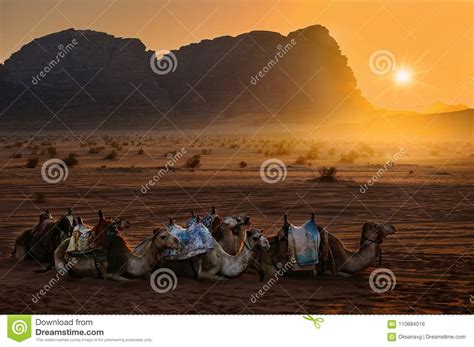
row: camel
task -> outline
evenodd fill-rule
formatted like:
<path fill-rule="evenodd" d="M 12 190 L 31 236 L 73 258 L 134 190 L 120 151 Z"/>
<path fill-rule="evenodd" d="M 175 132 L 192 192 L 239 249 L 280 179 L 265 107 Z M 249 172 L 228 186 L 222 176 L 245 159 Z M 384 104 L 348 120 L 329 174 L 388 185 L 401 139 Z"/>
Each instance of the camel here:
<path fill-rule="evenodd" d="M 250 224 L 250 217 L 246 215 L 241 215 L 239 216 L 228 216 L 222 219 L 221 223 L 217 232 L 216 231 L 216 236 L 213 235 L 216 239 L 225 252 L 231 255 L 239 254 L 244 244 L 244 241 L 246 237 L 246 233 Z"/>
<path fill-rule="evenodd" d="M 54 251 L 60 243 L 63 240 L 71 235 L 73 228 L 77 222 L 73 217 L 71 208 L 67 214 L 55 221 L 48 209 L 40 215 L 38 224 L 32 228 L 24 231 L 16 238 L 14 249 L 10 255 L 18 260 L 29 260 L 34 259 L 39 262 L 47 262 L 52 263 Z"/>
<path fill-rule="evenodd" d="M 103 259 L 99 259 L 102 255 L 93 254 L 94 252 L 78 254 L 74 253 L 70 254 L 66 252 L 69 243 L 69 239 L 64 240 L 58 247 L 55 252 L 55 264 L 57 272 L 66 273 L 80 277 L 97 277 L 109 280 L 125 281 L 131 278 L 144 278 L 148 277 L 153 269 L 160 263 L 162 250 L 169 248 L 177 249 L 180 241 L 165 228 L 153 229 L 153 236 L 142 243 L 140 256 L 131 250 L 124 239 L 119 235 L 117 235 L 117 224 L 114 222 L 107 227 L 109 233 L 116 234 L 112 238 L 108 238 L 107 243 L 107 252 Z"/>
<path fill-rule="evenodd" d="M 201 218 L 200 219 L 203 224 L 208 228 L 214 238 L 222 221 L 222 219 L 217 213 L 216 209 L 213 205 L 211 211 L 208 216 Z M 193 209 L 191 209 L 191 218 L 189 222 L 188 220 L 188 227 L 190 223 L 192 220 L 194 223 L 198 217 L 195 213 Z"/>
<path fill-rule="evenodd" d="M 315 272 L 318 270 L 325 273 L 331 273 L 341 276 L 349 276 L 354 273 L 361 271 L 369 267 L 377 256 L 381 254 L 381 245 L 384 238 L 395 233 L 397 229 L 394 225 L 374 222 L 365 222 L 362 227 L 361 236 L 358 250 L 349 250 L 343 244 L 335 235 L 328 233 L 329 253 L 327 264 L 320 263 L 313 268 Z M 258 269 L 262 273 L 268 273 L 272 276 L 286 264 L 288 263 L 288 232 L 289 224 L 286 214 L 284 217 L 284 224 L 278 235 L 269 238 L 270 250 L 262 254 L 262 259 L 258 264 L 255 260 L 253 266 Z M 321 235 L 327 231 L 324 228 L 318 225 L 318 230 Z"/>
<path fill-rule="evenodd" d="M 240 276 L 247 268 L 253 259 L 257 258 L 261 252 L 270 249 L 269 241 L 263 235 L 263 230 L 252 229 L 246 232 L 246 238 L 244 241 L 244 246 L 237 255 L 231 255 L 225 252 L 220 244 L 214 240 L 214 246 L 213 250 L 205 254 L 193 258 L 194 268 L 195 266 L 198 279 L 207 279 L 218 280 L 236 277 Z"/>

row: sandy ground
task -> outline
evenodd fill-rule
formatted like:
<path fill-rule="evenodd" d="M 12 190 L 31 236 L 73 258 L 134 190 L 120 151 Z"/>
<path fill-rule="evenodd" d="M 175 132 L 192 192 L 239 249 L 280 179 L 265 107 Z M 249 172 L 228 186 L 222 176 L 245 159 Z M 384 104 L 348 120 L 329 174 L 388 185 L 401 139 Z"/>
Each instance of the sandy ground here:
<path fill-rule="evenodd" d="M 31 149 L 23 149 L 23 158 L 11 159 L 18 138 L 4 136 L 0 155 L 0 313 L 301 313 L 472 313 L 474 299 L 472 285 L 474 281 L 474 222 L 472 218 L 473 147 L 471 143 L 454 143 L 436 146 L 439 153 L 433 153 L 433 144 L 420 144 L 406 149 L 406 155 L 363 194 L 359 189 L 399 147 L 393 144 L 373 145 L 375 152 L 372 156 L 360 158 L 353 164 L 338 163 L 339 155 L 350 148 L 350 144 L 344 144 L 332 151 L 330 144 L 322 143 L 319 158 L 308 160 L 312 165 L 292 165 L 301 150 L 294 148 L 290 154 L 274 155 L 288 164 L 286 180 L 269 185 L 260 178 L 259 165 L 273 153 L 264 156 L 265 145 L 257 141 L 234 149 L 233 140 L 208 140 L 189 148 L 186 158 L 204 148 L 212 148 L 212 155 L 203 155 L 201 168 L 192 172 L 182 168 L 181 161 L 144 195 L 139 188 L 157 173 L 156 167 L 165 164 L 164 151 L 177 149 L 182 145 L 176 139 L 150 140 L 139 145 L 124 144 L 115 160 L 102 159 L 112 148 L 106 143 L 102 154 L 88 154 L 91 144 L 80 147 L 71 139 L 36 139 L 40 150 L 48 146 L 40 143 L 52 140 L 58 149 L 58 157 L 63 158 L 71 151 L 78 153 L 79 165 L 70 169 L 66 180 L 57 184 L 48 184 L 41 178 L 41 165 L 49 156 L 40 154 L 37 168 L 26 169 L 24 165 Z M 16 235 L 36 222 L 39 211 L 49 208 L 56 217 L 63 214 L 68 207 L 73 207 L 75 216 L 81 215 L 91 224 L 95 223 L 97 210 L 102 209 L 109 215 L 125 217 L 133 224 L 124 234 L 130 245 L 134 245 L 151 233 L 152 227 L 172 216 L 183 225 L 192 207 L 202 215 L 215 205 L 222 216 L 244 212 L 251 214 L 254 227 L 263 228 L 267 235 L 275 234 L 282 224 L 282 215 L 288 212 L 291 223 L 302 224 L 314 210 L 318 222 L 340 238 L 348 248 L 356 248 L 362 223 L 371 220 L 394 223 L 399 231 L 385 240 L 383 267 L 389 268 L 396 276 L 396 288 L 380 295 L 369 287 L 369 276 L 378 264 L 350 278 L 293 276 L 278 280 L 255 304 L 250 299 L 263 286 L 255 274 L 247 273 L 240 278 L 223 282 L 201 281 L 179 277 L 176 290 L 161 294 L 155 293 L 146 280 L 133 280 L 123 283 L 87 278 L 83 279 L 63 278 L 36 303 L 31 300 L 56 274 L 52 272 L 37 274 L 32 271 L 40 266 L 34 262 L 19 262 L 9 257 Z M 309 180 L 317 175 L 316 168 L 321 165 L 338 165 L 339 183 L 316 183 Z M 238 169 L 240 160 L 249 163 L 245 169 Z M 144 147 L 145 154 L 137 154 L 138 147 Z M 131 141 L 121 137 L 120 142 Z M 38 199 L 38 192 L 45 200 Z"/>

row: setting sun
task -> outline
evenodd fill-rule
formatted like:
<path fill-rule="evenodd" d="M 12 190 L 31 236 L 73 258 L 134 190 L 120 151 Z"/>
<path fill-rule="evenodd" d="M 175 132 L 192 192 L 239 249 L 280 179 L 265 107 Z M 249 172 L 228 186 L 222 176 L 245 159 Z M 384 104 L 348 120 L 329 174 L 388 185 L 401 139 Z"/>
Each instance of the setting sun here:
<path fill-rule="evenodd" d="M 410 83 L 412 78 L 411 73 L 409 70 L 405 69 L 400 69 L 396 71 L 395 74 L 394 79 L 395 77 L 395 82 L 399 85 L 405 85 Z"/>

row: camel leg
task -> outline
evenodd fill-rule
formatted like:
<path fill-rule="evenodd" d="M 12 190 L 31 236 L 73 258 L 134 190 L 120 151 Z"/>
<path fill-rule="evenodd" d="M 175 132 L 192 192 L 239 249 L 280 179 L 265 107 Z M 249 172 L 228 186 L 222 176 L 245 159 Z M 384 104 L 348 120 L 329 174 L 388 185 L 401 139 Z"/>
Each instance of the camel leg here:
<path fill-rule="evenodd" d="M 105 279 L 107 280 L 124 281 L 129 281 L 129 279 L 118 274 L 113 274 L 109 273 L 105 275 Z"/>

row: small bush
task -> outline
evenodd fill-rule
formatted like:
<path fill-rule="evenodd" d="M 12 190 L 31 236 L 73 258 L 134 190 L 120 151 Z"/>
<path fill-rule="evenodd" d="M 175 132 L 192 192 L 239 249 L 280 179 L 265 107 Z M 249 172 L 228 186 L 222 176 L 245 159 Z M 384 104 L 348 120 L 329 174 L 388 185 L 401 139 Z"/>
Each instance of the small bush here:
<path fill-rule="evenodd" d="M 100 147 L 94 147 L 90 148 L 88 153 L 91 154 L 99 154 L 106 148 L 102 146 L 98 146 Z"/>
<path fill-rule="evenodd" d="M 294 164 L 299 165 L 305 165 L 307 164 L 307 160 L 306 157 L 302 156 L 300 156 L 295 160 Z"/>
<path fill-rule="evenodd" d="M 139 155 L 143 155 L 144 153 L 144 149 L 141 147 L 138 152 Z"/>
<path fill-rule="evenodd" d="M 41 192 L 37 192 L 36 194 L 35 192 L 35 202 L 38 203 L 44 203 L 46 200 L 46 196 L 45 194 Z"/>
<path fill-rule="evenodd" d="M 11 158 L 18 159 L 18 158 L 22 158 L 22 154 L 20 153 L 13 153 L 11 156 Z"/>
<path fill-rule="evenodd" d="M 105 156 L 105 159 L 109 160 L 113 160 L 116 159 L 117 155 L 117 154 L 116 150 L 112 150 L 110 153 Z"/>
<path fill-rule="evenodd" d="M 201 155 L 199 154 L 197 154 L 187 160 L 184 166 L 187 168 L 192 168 L 190 169 L 199 168 L 200 166 L 200 161 Z"/>
<path fill-rule="evenodd" d="M 244 161 L 242 161 L 239 163 L 239 167 L 243 169 L 243 168 L 247 167 L 248 164 Z"/>
<path fill-rule="evenodd" d="M 68 157 L 67 157 L 63 160 L 68 167 L 73 167 L 79 163 L 78 159 L 77 158 L 77 154 L 73 152 L 71 153 L 69 153 Z"/>
<path fill-rule="evenodd" d="M 37 157 L 31 157 L 33 158 L 28 158 L 26 165 L 26 168 L 35 168 L 37 165 L 39 161 L 39 158 Z"/>
<path fill-rule="evenodd" d="M 357 158 L 358 160 L 359 156 L 355 151 L 352 150 L 347 153 L 343 154 L 341 154 L 340 162 L 343 163 L 354 163 Z"/>
<path fill-rule="evenodd" d="M 323 166 L 319 168 L 318 167 L 319 176 L 320 174 L 319 181 L 326 182 L 335 182 L 337 179 L 337 168 L 333 166 L 329 167 Z"/>
<path fill-rule="evenodd" d="M 46 149 L 48 153 L 51 156 L 49 157 L 53 157 L 57 155 L 57 151 L 56 147 L 52 146 L 51 146 Z"/>

